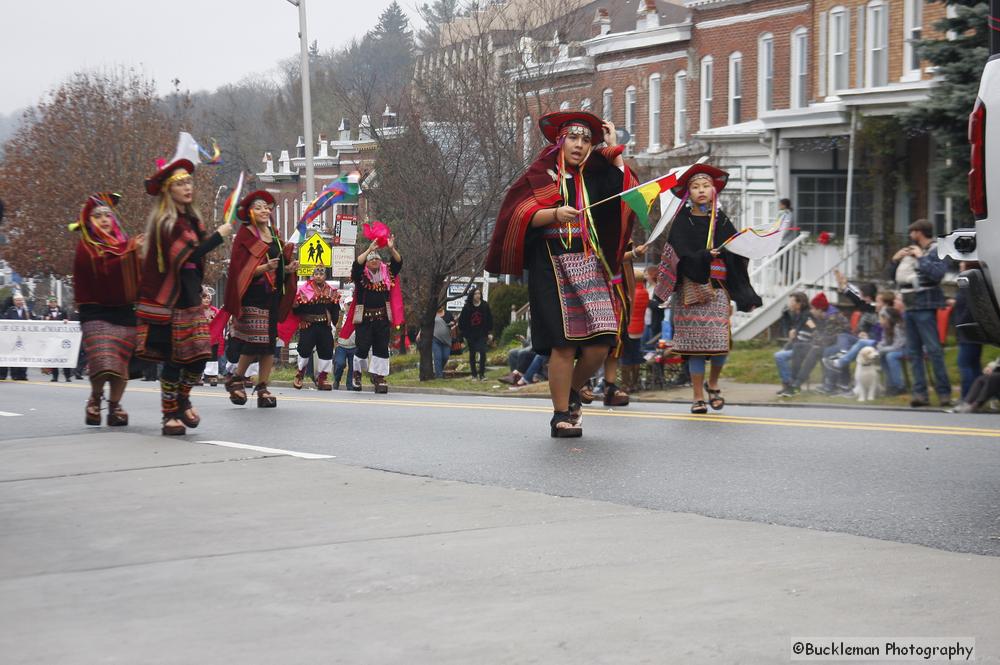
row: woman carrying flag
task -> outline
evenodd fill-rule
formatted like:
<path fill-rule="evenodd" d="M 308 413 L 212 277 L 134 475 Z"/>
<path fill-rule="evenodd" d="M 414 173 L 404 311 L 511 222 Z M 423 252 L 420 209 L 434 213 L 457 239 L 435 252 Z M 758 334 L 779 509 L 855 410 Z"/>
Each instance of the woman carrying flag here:
<path fill-rule="evenodd" d="M 129 377 L 128 366 L 136 345 L 136 328 L 135 305 L 138 296 L 139 260 L 143 237 L 128 238 L 121 226 L 114 210 L 120 195 L 108 193 L 97 193 L 90 196 L 82 207 L 79 221 L 70 227 L 79 231 L 81 236 L 76 249 L 73 271 L 75 297 L 80 315 L 83 349 L 87 357 L 91 390 L 85 411 L 85 424 L 93 426 L 101 425 L 100 411 L 106 382 L 109 386 L 107 426 L 123 426 L 128 424 L 128 415 L 120 405 Z"/>
<path fill-rule="evenodd" d="M 162 435 L 184 435 L 186 427 L 197 427 L 201 420 L 190 401 L 190 389 L 198 382 L 211 355 L 210 335 L 201 300 L 205 256 L 223 243 L 223 239 L 232 233 L 232 226 L 227 222 L 208 235 L 194 202 L 193 163 L 186 159 L 178 159 L 163 167 L 145 182 L 147 193 L 158 198 L 148 220 L 144 243 L 138 308 L 138 343 L 136 355 L 143 359 L 163 363 L 161 380 Z"/>
<path fill-rule="evenodd" d="M 577 437 L 582 435 L 580 390 L 603 362 L 620 335 L 623 318 L 620 305 L 624 298 L 611 293 L 622 288 L 617 276 L 631 228 L 630 209 L 618 196 L 638 183 L 620 157 L 625 147 L 616 145 L 614 125 L 586 112 L 557 112 L 544 115 L 538 124 L 549 144 L 511 188 L 503 201 L 488 253 L 486 268 L 489 272 L 519 276 L 527 268 L 532 346 L 536 353 L 549 356 L 549 383 L 554 412 L 549 426 L 552 437 Z"/>
<path fill-rule="evenodd" d="M 246 195 L 238 204 L 236 215 L 242 222 L 235 238 L 228 273 L 224 307 L 232 316 L 232 342 L 239 357 L 235 373 L 224 383 L 233 404 L 242 405 L 247 401 L 245 382 L 247 369 L 255 361 L 259 361 L 259 374 L 255 389 L 258 408 L 276 408 L 276 398 L 267 388 L 273 364 L 279 322 L 288 316 L 295 298 L 298 261 L 291 258 L 295 245 L 282 243 L 276 229 L 270 224 L 275 199 L 265 190 L 257 190 Z"/>
<path fill-rule="evenodd" d="M 719 207 L 718 196 L 727 183 L 728 173 L 707 164 L 695 164 L 679 176 L 673 194 L 687 203 L 679 208 L 669 233 L 668 244 L 677 258 L 672 310 L 674 331 L 672 352 L 686 357 L 695 397 L 690 412 L 697 414 L 707 413 L 704 392 L 708 392 L 708 405 L 714 410 L 721 410 L 726 403 L 717 384 L 731 346 L 731 299 L 740 311 L 749 311 L 761 305 L 762 301 L 750 284 L 747 259 L 722 247 L 727 241 L 737 235 L 735 227 Z M 704 382 L 705 366 L 709 358 L 711 366 L 708 380 Z"/>

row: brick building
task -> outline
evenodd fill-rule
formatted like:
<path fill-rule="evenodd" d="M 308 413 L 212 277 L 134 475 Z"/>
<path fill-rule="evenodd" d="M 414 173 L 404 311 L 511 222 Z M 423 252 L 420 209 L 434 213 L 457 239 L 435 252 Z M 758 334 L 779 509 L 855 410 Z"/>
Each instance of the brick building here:
<path fill-rule="evenodd" d="M 931 218 L 942 231 L 951 226 L 950 210 L 929 176 L 936 152 L 932 136 L 872 136 L 877 123 L 926 98 L 934 82 L 931 70 L 916 57 L 914 45 L 945 12 L 943 5 L 916 0 L 692 0 L 674 3 L 661 0 L 603 0 L 581 4 L 572 11 L 589 19 L 575 28 L 535 32 L 552 36 L 551 41 L 523 35 L 516 44 L 531 66 L 510 70 L 531 102 L 521 124 L 525 157 L 538 148 L 537 116 L 550 110 L 584 108 L 609 119 L 632 135 L 628 152 L 641 176 L 652 176 L 705 154 L 732 174 L 724 203 L 743 226 L 773 221 L 778 198 L 792 199 L 797 224 L 805 231 L 843 234 L 852 133 L 856 148 L 852 182 L 851 233 L 874 239 L 879 251 L 917 217 Z M 871 163 L 862 163 L 864 127 L 868 139 L 893 143 L 879 146 L 883 159 L 901 171 L 893 178 L 871 177 Z M 862 259 L 863 268 L 875 269 L 878 251 Z"/>

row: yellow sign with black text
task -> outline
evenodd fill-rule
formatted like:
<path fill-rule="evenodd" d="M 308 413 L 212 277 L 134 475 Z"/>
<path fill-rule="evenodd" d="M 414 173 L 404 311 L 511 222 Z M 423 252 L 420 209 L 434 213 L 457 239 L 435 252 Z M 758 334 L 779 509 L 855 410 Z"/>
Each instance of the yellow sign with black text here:
<path fill-rule="evenodd" d="M 298 252 L 299 267 L 298 275 L 302 277 L 309 277 L 318 265 L 329 268 L 332 264 L 332 253 L 331 246 L 322 238 L 320 234 L 316 233 L 305 240 L 300 246 Z"/>

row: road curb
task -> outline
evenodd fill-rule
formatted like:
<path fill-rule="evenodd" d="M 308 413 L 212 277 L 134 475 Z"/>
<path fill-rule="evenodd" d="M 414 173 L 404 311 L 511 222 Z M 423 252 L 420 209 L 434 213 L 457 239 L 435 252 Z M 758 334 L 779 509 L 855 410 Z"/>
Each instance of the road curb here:
<path fill-rule="evenodd" d="M 750 407 L 820 408 L 838 410 L 855 410 L 888 411 L 914 413 L 941 412 L 945 410 L 939 407 L 928 407 L 916 408 L 900 406 L 836 404 L 817 402 L 752 402 L 727 400 L 727 406 Z M 418 394 L 448 396 L 489 397 L 549 400 L 547 395 L 516 393 L 489 393 L 441 388 L 424 388 L 409 386 L 393 386 L 390 381 L 390 394 Z M 650 404 L 690 404 L 690 399 L 643 398 L 632 395 L 633 405 Z M 268 384 L 272 387 L 292 388 L 290 381 L 273 381 Z M 311 386 L 305 389 L 316 390 Z M 595 405 L 601 406 L 596 400 Z"/>

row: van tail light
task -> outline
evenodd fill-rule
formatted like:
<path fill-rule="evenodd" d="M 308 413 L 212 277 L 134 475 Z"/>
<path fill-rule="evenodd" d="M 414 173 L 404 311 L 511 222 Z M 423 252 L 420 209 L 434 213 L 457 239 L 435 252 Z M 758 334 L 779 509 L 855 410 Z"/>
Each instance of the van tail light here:
<path fill-rule="evenodd" d="M 970 116 L 968 133 L 971 149 L 970 170 L 968 174 L 968 191 L 971 209 L 976 219 L 984 219 L 987 215 L 987 202 L 985 177 L 986 125 L 986 107 L 982 100 L 977 98 L 974 109 Z"/>

